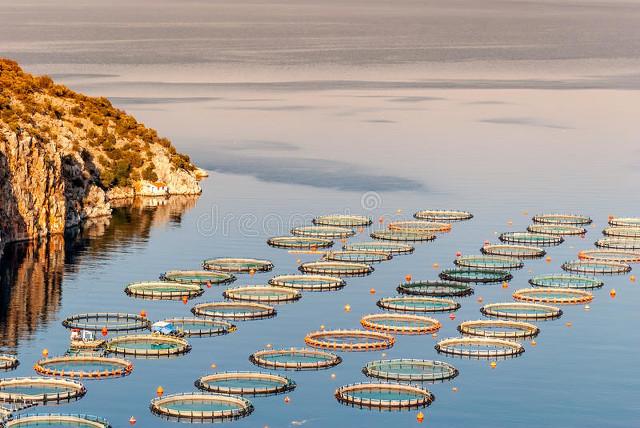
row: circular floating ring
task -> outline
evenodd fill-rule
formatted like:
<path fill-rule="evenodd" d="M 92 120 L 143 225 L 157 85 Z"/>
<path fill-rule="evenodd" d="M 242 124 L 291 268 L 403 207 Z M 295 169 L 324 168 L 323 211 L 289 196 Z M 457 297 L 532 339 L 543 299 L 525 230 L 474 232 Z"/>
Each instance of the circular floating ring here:
<path fill-rule="evenodd" d="M 254 259 L 250 258 L 217 258 L 203 261 L 203 268 L 207 270 L 242 273 L 261 272 L 271 271 L 274 267 L 271 261 L 267 260 Z"/>
<path fill-rule="evenodd" d="M 389 223 L 388 228 L 390 230 L 394 230 L 406 232 L 434 233 L 437 232 L 446 232 L 450 231 L 452 227 L 450 223 L 435 222 L 419 220 L 406 220 L 404 221 L 397 221 Z"/>
<path fill-rule="evenodd" d="M 459 297 L 473 294 L 473 288 L 464 283 L 440 280 L 429 280 L 427 281 L 422 281 L 402 283 L 397 287 L 397 291 L 402 294 L 418 296 L 445 297 Z"/>
<path fill-rule="evenodd" d="M 393 257 L 389 252 L 371 251 L 364 251 L 344 250 L 342 251 L 332 251 L 325 253 L 324 260 L 343 262 L 376 263 L 389 260 Z"/>
<path fill-rule="evenodd" d="M 497 244 L 489 244 L 481 247 L 481 252 L 488 255 L 503 256 L 519 258 L 538 258 L 543 257 L 547 252 L 543 249 L 538 247 L 519 245 Z"/>
<path fill-rule="evenodd" d="M 119 336 L 107 341 L 105 348 L 106 352 L 124 355 L 131 355 L 135 357 L 166 357 L 188 353 L 192 349 L 187 341 L 181 338 L 156 334 L 145 334 L 143 335 L 133 335 Z"/>
<path fill-rule="evenodd" d="M 583 235 L 588 231 L 583 227 L 571 225 L 557 224 L 532 224 L 527 227 L 527 231 L 533 233 L 539 234 L 554 235 L 562 236 L 563 235 Z"/>
<path fill-rule="evenodd" d="M 173 394 L 153 399 L 150 405 L 151 411 L 155 414 L 178 420 L 201 421 L 215 421 L 239 419 L 248 415 L 255 409 L 249 400 L 236 396 L 217 394 L 187 393 L 181 394 Z"/>
<path fill-rule="evenodd" d="M 603 287 L 604 282 L 595 278 L 578 275 L 564 274 L 548 274 L 546 275 L 541 275 L 531 278 L 528 283 L 535 287 L 558 288 L 581 289 L 593 289 Z"/>
<path fill-rule="evenodd" d="M 198 389 L 209 392 L 225 394 L 250 395 L 267 395 L 284 393 L 295 389 L 296 383 L 285 377 L 269 373 L 255 372 L 221 372 L 203 376 L 196 381 L 195 385 Z"/>
<path fill-rule="evenodd" d="M 25 414 L 23 415 L 13 415 L 11 420 L 5 423 L 6 428 L 30 428 L 44 426 L 53 428 L 57 427 L 92 428 L 112 428 L 107 420 L 93 415 L 73 414 Z"/>
<path fill-rule="evenodd" d="M 329 239 L 318 238 L 314 237 L 296 236 L 282 236 L 278 237 L 273 237 L 268 240 L 267 244 L 273 247 L 295 249 L 309 249 L 328 248 L 333 246 L 334 242 Z"/>
<path fill-rule="evenodd" d="M 343 404 L 365 408 L 373 408 L 381 410 L 396 410 L 420 408 L 429 406 L 435 398 L 431 392 L 425 389 L 410 385 L 397 384 L 393 383 L 358 383 L 343 386 L 337 389 L 334 395 L 339 402 Z"/>
<path fill-rule="evenodd" d="M 297 236 L 305 236 L 323 238 L 347 238 L 355 235 L 355 231 L 353 229 L 349 228 L 334 226 L 302 226 L 291 229 L 291 234 Z"/>
<path fill-rule="evenodd" d="M 8 378 L 0 379 L 0 401 L 15 403 L 28 403 L 32 404 L 56 402 L 76 400 L 81 398 L 86 394 L 86 390 L 83 384 L 73 380 L 36 377 L 23 377 L 21 378 Z"/>
<path fill-rule="evenodd" d="M 587 303 L 593 300 L 593 295 L 586 291 L 574 289 L 562 288 L 530 288 L 528 289 L 524 289 L 516 290 L 512 296 L 515 300 L 529 302 L 549 303 L 558 304 L 582 304 Z"/>
<path fill-rule="evenodd" d="M 401 231 L 397 230 L 379 230 L 371 233 L 370 237 L 374 239 L 389 241 L 406 242 L 420 242 L 431 241 L 436 239 L 436 235 L 432 233 L 422 232 Z"/>
<path fill-rule="evenodd" d="M 152 323 L 146 318 L 136 314 L 116 313 L 84 313 L 74 315 L 67 318 L 62 322 L 63 326 L 70 329 L 79 329 L 84 330 L 99 331 L 106 327 L 110 331 L 127 331 L 149 329 Z"/>
<path fill-rule="evenodd" d="M 394 337 L 388 334 L 363 330 L 332 330 L 330 331 L 318 331 L 307 334 L 304 340 L 307 345 L 316 348 L 353 352 L 362 351 L 371 351 L 388 349 L 392 347 L 395 341 Z"/>
<path fill-rule="evenodd" d="M 313 219 L 313 224 L 318 225 L 330 226 L 351 227 L 368 226 L 372 224 L 372 219 L 366 216 L 356 215 L 352 215 L 335 214 L 331 215 L 325 215 L 317 217 Z"/>
<path fill-rule="evenodd" d="M 579 259 L 584 260 L 611 261 L 625 263 L 636 263 L 640 262 L 640 251 L 618 250 L 613 249 L 609 250 L 590 249 L 580 251 L 578 254 Z"/>
<path fill-rule="evenodd" d="M 403 312 L 443 312 L 454 311 L 460 308 L 462 306 L 457 302 L 450 299 L 431 297 L 416 297 L 412 296 L 410 297 L 389 297 L 378 300 L 377 304 L 379 307 L 387 310 Z"/>
<path fill-rule="evenodd" d="M 501 269 L 499 270 L 519 269 L 523 267 L 524 263 L 520 260 L 509 257 L 482 255 L 468 255 L 466 256 L 461 256 L 455 259 L 454 263 L 458 266 L 465 268 L 480 269 Z"/>
<path fill-rule="evenodd" d="M 609 219 L 609 225 L 613 226 L 632 227 L 640 227 L 640 217 L 614 217 Z"/>
<path fill-rule="evenodd" d="M 123 377 L 129 375 L 133 369 L 133 364 L 127 360 L 116 358 L 93 356 L 63 356 L 43 359 L 35 363 L 34 370 L 41 375 L 60 377 L 85 378 L 100 379 L 116 377 Z"/>
<path fill-rule="evenodd" d="M 163 320 L 172 324 L 182 333 L 186 336 L 213 336 L 229 334 L 236 331 L 237 327 L 233 324 L 226 321 L 197 318 L 171 318 L 169 319 Z"/>
<path fill-rule="evenodd" d="M 252 363 L 258 366 L 266 368 L 301 371 L 306 370 L 316 370 L 329 368 L 337 365 L 342 362 L 342 358 L 334 354 L 313 349 L 297 348 L 291 348 L 284 350 L 264 350 L 253 353 L 249 358 Z"/>
<path fill-rule="evenodd" d="M 382 242 L 371 241 L 367 242 L 358 242 L 345 245 L 343 249 L 347 251 L 378 251 L 393 254 L 391 255 L 408 254 L 414 252 L 415 248 L 410 245 L 394 242 Z"/>
<path fill-rule="evenodd" d="M 534 223 L 552 224 L 575 225 L 587 225 L 592 223 L 592 219 L 589 217 L 581 215 L 569 214 L 538 214 L 540 215 L 535 215 L 532 219 Z"/>
<path fill-rule="evenodd" d="M 469 220 L 469 219 L 473 218 L 473 214 L 465 211 L 451 210 L 422 210 L 414 213 L 414 218 L 421 220 L 436 221 L 448 222 Z"/>
<path fill-rule="evenodd" d="M 560 236 L 545 234 L 525 232 L 506 232 L 499 235 L 499 239 L 500 241 L 512 244 L 517 244 L 541 246 L 551 246 L 558 245 L 564 242 L 564 238 Z"/>
<path fill-rule="evenodd" d="M 316 275 L 281 275 L 272 278 L 268 281 L 270 285 L 295 289 L 305 291 L 324 291 L 335 290 L 343 288 L 346 284 L 344 280 L 340 278 L 332 276 Z"/>
<path fill-rule="evenodd" d="M 248 302 L 244 303 L 240 302 L 210 302 L 199 304 L 193 307 L 191 311 L 194 315 L 207 318 L 219 318 L 237 320 L 246 320 L 270 318 L 276 316 L 276 308 L 264 304 Z"/>
<path fill-rule="evenodd" d="M 611 261 L 580 260 L 576 261 L 564 262 L 561 267 L 567 271 L 580 273 L 601 274 L 613 275 L 616 274 L 624 274 L 631 271 L 631 266 L 625 263 Z"/>
<path fill-rule="evenodd" d="M 512 275 L 508 271 L 493 269 L 486 269 L 458 268 L 456 269 L 447 269 L 442 271 L 439 275 L 441 279 L 446 280 L 459 282 L 480 283 L 490 283 L 507 281 L 511 279 Z"/>
<path fill-rule="evenodd" d="M 466 321 L 461 323 L 458 327 L 458 331 L 463 335 L 510 339 L 514 340 L 534 337 L 538 335 L 540 330 L 537 326 L 529 323 L 517 321 L 493 320 L 477 320 L 475 321 Z"/>
<path fill-rule="evenodd" d="M 318 261 L 316 262 L 312 262 L 304 263 L 299 266 L 299 270 L 304 273 L 315 274 L 324 274 L 342 276 L 361 276 L 370 274 L 374 269 L 373 267 L 365 263 L 345 262 Z"/>
<path fill-rule="evenodd" d="M 188 284 L 176 282 L 161 281 L 159 282 L 139 282 L 129 284 L 125 289 L 125 293 L 130 296 L 138 298 L 154 300 L 181 300 L 185 298 L 190 299 L 203 295 L 204 291 L 199 284 Z"/>
<path fill-rule="evenodd" d="M 595 246 L 603 248 L 619 249 L 632 250 L 640 250 L 640 239 L 618 238 L 604 238 L 595 242 Z"/>
<path fill-rule="evenodd" d="M 168 281 L 186 284 L 212 285 L 225 284 L 230 283 L 236 280 L 235 276 L 229 273 L 224 272 L 206 271 L 173 270 L 175 271 L 168 271 L 161 275 L 160 279 L 164 281 Z"/>
<path fill-rule="evenodd" d="M 435 345 L 435 348 L 438 353 L 455 356 L 474 358 L 502 358 L 518 356 L 524 352 L 524 347 L 519 343 L 514 341 L 502 339 L 481 337 L 464 337 L 460 338 L 450 338 L 442 340 Z"/>
<path fill-rule="evenodd" d="M 19 364 L 19 360 L 15 357 L 10 355 L 0 354 L 0 370 L 2 371 L 6 371 L 15 369 Z"/>
<path fill-rule="evenodd" d="M 423 316 L 407 314 L 373 314 L 364 316 L 360 321 L 362 326 L 367 330 L 376 331 L 393 334 L 404 334 L 408 335 L 427 334 L 437 332 L 441 327 L 440 322 L 436 319 Z"/>
<path fill-rule="evenodd" d="M 295 301 L 301 298 L 302 296 L 301 292 L 292 288 L 269 286 L 248 286 L 232 288 L 228 289 L 223 292 L 224 297 L 231 300 L 250 301 L 269 303 L 281 303 Z"/>
<path fill-rule="evenodd" d="M 459 372 L 455 367 L 445 362 L 431 360 L 413 359 L 392 359 L 390 360 L 382 360 L 372 361 L 366 364 L 362 371 L 367 376 L 386 380 L 401 381 L 428 382 L 437 382 L 451 379 L 457 376 Z"/>
<path fill-rule="evenodd" d="M 480 310 L 483 315 L 500 318 L 525 319 L 551 319 L 560 317 L 563 313 L 561 309 L 553 306 L 531 303 L 493 303 L 483 306 Z"/>
<path fill-rule="evenodd" d="M 640 227 L 608 227 L 603 230 L 603 234 L 612 237 L 627 238 L 640 239 Z"/>

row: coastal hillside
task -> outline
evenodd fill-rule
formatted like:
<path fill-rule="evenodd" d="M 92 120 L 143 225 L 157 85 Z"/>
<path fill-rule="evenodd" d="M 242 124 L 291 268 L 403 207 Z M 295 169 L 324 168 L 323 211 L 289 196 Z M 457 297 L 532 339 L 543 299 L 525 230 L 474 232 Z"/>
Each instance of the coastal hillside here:
<path fill-rule="evenodd" d="M 188 156 L 177 152 L 169 140 L 159 136 L 155 130 L 148 128 L 123 111 L 113 107 L 108 99 L 84 96 L 54 82 L 47 76 L 34 76 L 23 71 L 16 62 L 0 58 L 0 245 L 5 242 L 26 239 L 63 232 L 65 228 L 77 225 L 87 218 L 111 215 L 111 200 L 138 196 L 159 196 L 173 194 L 198 194 L 202 191 L 197 181 L 204 173 L 192 164 Z"/>

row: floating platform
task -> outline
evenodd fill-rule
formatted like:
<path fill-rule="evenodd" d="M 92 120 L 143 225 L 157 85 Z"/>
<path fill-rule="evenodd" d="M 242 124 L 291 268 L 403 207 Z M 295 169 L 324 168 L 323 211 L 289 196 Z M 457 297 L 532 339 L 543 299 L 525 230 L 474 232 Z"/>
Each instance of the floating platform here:
<path fill-rule="evenodd" d="M 203 261 L 202 265 L 205 270 L 209 270 L 225 272 L 240 273 L 262 272 L 271 271 L 274 267 L 271 261 L 267 260 L 254 259 L 250 258 L 216 258 Z"/>
<path fill-rule="evenodd" d="M 250 302 L 211 302 L 196 305 L 191 310 L 194 315 L 206 318 L 218 318 L 234 320 L 254 320 L 274 317 L 277 313 L 275 308 L 271 306 L 263 304 Z"/>
<path fill-rule="evenodd" d="M 385 241 L 406 242 L 422 242 L 431 241 L 435 240 L 437 236 L 433 233 L 425 232 L 417 232 L 394 230 L 378 230 L 369 234 L 371 238 Z"/>
<path fill-rule="evenodd" d="M 503 270 L 520 269 L 525 265 L 521 260 L 510 257 L 485 255 L 468 255 L 466 256 L 461 256 L 456 258 L 454 262 L 457 266 L 464 268 L 477 269 L 496 269 Z"/>
<path fill-rule="evenodd" d="M 540 247 L 520 245 L 498 244 L 489 244 L 484 246 L 480 249 L 482 253 L 488 255 L 512 257 L 521 259 L 538 258 L 544 257 L 546 255 L 546 251 Z"/>
<path fill-rule="evenodd" d="M 483 315 L 491 317 L 513 319 L 528 319 L 539 320 L 559 318 L 563 313 L 561 309 L 554 306 L 545 305 L 533 303 L 492 303 L 483 306 L 480 310 Z"/>
<path fill-rule="evenodd" d="M 515 300 L 527 302 L 561 304 L 583 304 L 591 302 L 593 300 L 593 296 L 590 292 L 568 288 L 529 288 L 515 291 L 512 296 Z"/>
<path fill-rule="evenodd" d="M 608 223 L 612 226 L 633 227 L 640 227 L 640 217 L 614 217 L 609 219 Z"/>
<path fill-rule="evenodd" d="M 631 266 L 625 263 L 610 261 L 582 260 L 564 262 L 561 266 L 563 270 L 571 272 L 592 274 L 607 275 L 613 275 L 626 274 L 632 270 Z"/>
<path fill-rule="evenodd" d="M 564 242 L 563 236 L 538 233 L 522 232 L 506 232 L 499 235 L 499 240 L 506 243 L 536 246 L 555 246 Z"/>
<path fill-rule="evenodd" d="M 195 318 L 170 318 L 163 321 L 169 322 L 185 336 L 215 336 L 228 334 L 236 331 L 237 327 L 232 323 L 222 320 Z"/>
<path fill-rule="evenodd" d="M 390 383 L 357 383 L 343 386 L 337 389 L 334 395 L 339 402 L 346 405 L 357 407 L 391 411 L 406 410 L 426 407 L 430 405 L 435 398 L 431 392 L 425 389 L 416 386 Z"/>
<path fill-rule="evenodd" d="M 383 313 L 381 314 L 375 314 L 365 315 L 360 321 L 362 326 L 366 329 L 371 331 L 375 331 L 392 334 L 410 335 L 425 334 L 430 334 L 438 331 L 441 327 L 440 322 L 436 319 L 423 316 L 408 314 L 393 314 Z"/>
<path fill-rule="evenodd" d="M 344 262 L 373 263 L 377 263 L 393 259 L 391 253 L 379 251 L 363 250 L 344 250 L 342 251 L 332 251 L 328 252 L 324 255 L 324 259 L 329 261 Z"/>
<path fill-rule="evenodd" d="M 210 285 L 218 285 L 231 283 L 236 280 L 235 276 L 227 272 L 219 272 L 204 270 L 175 270 L 166 272 L 160 276 L 160 280 L 187 284 Z"/>
<path fill-rule="evenodd" d="M 240 397 L 231 395 L 195 393 L 183 393 L 181 394 L 173 394 L 153 399 L 150 404 L 150 408 L 152 413 L 172 419 L 181 421 L 200 422 L 208 422 L 234 420 L 247 416 L 255 409 L 250 401 Z"/>
<path fill-rule="evenodd" d="M 446 232 L 450 231 L 452 227 L 450 223 L 436 222 L 420 220 L 407 220 L 403 221 L 395 221 L 388 224 L 388 229 L 404 232 L 435 233 L 440 232 Z"/>
<path fill-rule="evenodd" d="M 454 300 L 442 298 L 421 296 L 401 296 L 399 297 L 388 297 L 378 300 L 377 304 L 380 308 L 392 311 L 403 312 L 448 312 L 458 310 L 462 305 Z"/>
<path fill-rule="evenodd" d="M 40 360 L 34 364 L 34 370 L 41 375 L 57 377 L 98 379 L 102 379 L 128 376 L 133 370 L 133 364 L 127 360 L 116 358 L 93 356 L 59 356 Z"/>
<path fill-rule="evenodd" d="M 126 294 L 133 297 L 151 300 L 173 300 L 192 299 L 202 295 L 204 291 L 199 284 L 162 281 L 157 282 L 139 282 L 129 284 L 125 289 Z"/>
<path fill-rule="evenodd" d="M 260 302 L 269 304 L 290 302 L 299 300 L 302 296 L 301 292 L 292 288 L 272 286 L 268 285 L 266 286 L 248 286 L 232 288 L 228 289 L 223 292 L 224 297 L 231 300 Z"/>
<path fill-rule="evenodd" d="M 249 359 L 254 364 L 261 367 L 272 369 L 290 370 L 301 371 L 326 369 L 337 365 L 342 362 L 342 358 L 332 353 L 313 349 L 301 348 L 292 348 L 288 349 L 274 350 L 271 349 L 259 351 L 252 354 Z"/>
<path fill-rule="evenodd" d="M 439 353 L 453 356 L 482 359 L 515 357 L 521 355 L 525 350 L 523 346 L 519 343 L 514 341 L 501 339 L 480 337 L 464 337 L 460 338 L 449 338 L 442 340 L 435 345 L 435 349 Z"/>
<path fill-rule="evenodd" d="M 608 261 L 612 261 L 622 263 L 640 263 L 640 251 L 608 249 L 589 249 L 587 250 L 581 250 L 578 254 L 578 258 L 581 260 Z"/>
<path fill-rule="evenodd" d="M 640 227 L 621 227 L 615 226 L 617 227 L 608 227 L 604 229 L 602 233 L 607 236 L 612 237 L 640 239 Z"/>
<path fill-rule="evenodd" d="M 529 338 L 537 336 L 541 330 L 536 326 L 529 323 L 518 321 L 494 320 L 478 320 L 474 321 L 464 321 L 458 327 L 458 331 L 465 336 L 478 336 L 492 338 L 497 338 L 513 340 Z"/>
<path fill-rule="evenodd" d="M 387 242 L 367 241 L 365 242 L 359 242 L 348 244 L 343 246 L 343 250 L 350 251 L 376 251 L 388 253 L 393 255 L 408 254 L 413 253 L 415 249 L 413 246 L 396 242 Z"/>
<path fill-rule="evenodd" d="M 334 226 L 302 226 L 291 229 L 291 234 L 295 236 L 306 236 L 310 237 L 334 239 L 335 238 L 348 238 L 355 235 L 356 232 L 350 228 Z"/>
<path fill-rule="evenodd" d="M 316 348 L 351 352 L 368 351 L 384 350 L 392 347 L 395 342 L 395 338 L 388 334 L 363 330 L 323 330 L 307 334 L 304 340 L 307 345 Z"/>
<path fill-rule="evenodd" d="M 332 226 L 349 227 L 361 227 L 368 226 L 372 224 L 372 220 L 370 217 L 358 215 L 336 214 L 330 215 L 325 215 L 317 217 L 313 219 L 313 224 L 316 225 Z"/>
<path fill-rule="evenodd" d="M 582 235 L 586 234 L 587 232 L 586 228 L 578 226 L 571 225 L 555 224 L 532 224 L 527 227 L 527 231 L 533 233 L 538 234 L 542 234 L 558 236 L 563 236 L 567 235 L 571 236 Z"/>
<path fill-rule="evenodd" d="M 453 366 L 445 362 L 431 360 L 415 359 L 392 359 L 390 360 L 380 360 L 372 361 L 366 364 L 362 371 L 366 376 L 391 381 L 414 382 L 427 382 L 434 383 L 452 379 L 458 375 L 459 371 Z"/>
<path fill-rule="evenodd" d="M 0 354 L 0 371 L 7 371 L 12 370 L 18 367 L 19 363 L 19 360 L 15 356 L 3 354 Z"/>
<path fill-rule="evenodd" d="M 414 218 L 421 220 L 444 222 L 465 221 L 473 218 L 473 214 L 465 211 L 453 210 L 422 210 L 414 213 Z"/>
<path fill-rule="evenodd" d="M 582 215 L 574 214 L 548 213 L 550 214 L 538 214 L 531 218 L 534 223 L 549 224 L 572 225 L 582 226 L 587 225 L 592 223 L 592 219 L 590 217 Z"/>
<path fill-rule="evenodd" d="M 272 278 L 268 281 L 270 285 L 295 289 L 305 291 L 331 291 L 343 288 L 347 284 L 344 280 L 338 277 L 322 275 L 281 275 Z"/>
<path fill-rule="evenodd" d="M 451 281 L 473 283 L 490 283 L 503 282 L 512 279 L 512 275 L 508 271 L 496 269 L 476 268 L 458 268 L 454 269 L 447 269 L 442 271 L 439 275 L 441 279 Z"/>
<path fill-rule="evenodd" d="M 111 428 L 110 423 L 105 419 L 93 415 L 77 414 L 30 414 L 14 415 L 11 420 L 7 421 L 4 426 L 7 428 L 25 428 L 48 427 L 53 428 L 57 427 L 64 428 Z"/>
<path fill-rule="evenodd" d="M 59 379 L 40 377 L 23 377 L 19 378 L 8 378 L 0 379 L 0 402 L 40 404 L 55 403 L 76 400 L 81 398 L 87 393 L 84 385 L 76 381 L 65 379 Z"/>
<path fill-rule="evenodd" d="M 273 247 L 289 249 L 316 250 L 322 248 L 329 248 L 334 245 L 334 241 L 330 239 L 300 236 L 281 236 L 279 237 L 273 237 L 267 240 L 267 244 Z"/>
<path fill-rule="evenodd" d="M 101 331 L 104 327 L 111 331 L 128 331 L 149 329 L 152 323 L 145 317 L 135 314 L 119 313 L 97 312 L 95 313 L 85 313 L 73 315 L 65 319 L 62 323 L 66 328 L 96 331 Z"/>
<path fill-rule="evenodd" d="M 195 382 L 195 386 L 199 389 L 208 392 L 225 394 L 246 395 L 268 395 L 279 394 L 293 390 L 296 386 L 295 382 L 288 378 L 270 373 L 256 372 L 221 372 L 203 376 Z"/>
<path fill-rule="evenodd" d="M 105 348 L 108 353 L 113 353 L 138 357 L 147 357 L 154 358 L 175 356 L 188 353 L 191 349 L 190 344 L 185 340 L 181 338 L 156 334 L 145 334 L 143 335 L 129 335 L 116 337 L 106 342 Z"/>
<path fill-rule="evenodd" d="M 467 296 L 473 294 L 473 288 L 466 283 L 442 280 L 425 280 L 427 281 L 406 282 L 401 284 L 397 287 L 397 291 L 401 294 L 416 296 L 445 297 L 458 297 Z"/>
<path fill-rule="evenodd" d="M 622 238 L 604 238 L 595 242 L 596 247 L 605 248 L 625 250 L 640 250 L 640 239 Z"/>
<path fill-rule="evenodd" d="M 373 272 L 374 268 L 366 263 L 344 262 L 320 261 L 304 263 L 299 266 L 299 270 L 304 273 L 313 274 L 344 276 L 362 276 L 367 275 Z"/>
<path fill-rule="evenodd" d="M 583 289 L 593 289 L 602 287 L 605 283 L 597 278 L 571 274 L 547 274 L 533 277 L 529 281 L 530 284 L 535 287 L 556 288 Z"/>

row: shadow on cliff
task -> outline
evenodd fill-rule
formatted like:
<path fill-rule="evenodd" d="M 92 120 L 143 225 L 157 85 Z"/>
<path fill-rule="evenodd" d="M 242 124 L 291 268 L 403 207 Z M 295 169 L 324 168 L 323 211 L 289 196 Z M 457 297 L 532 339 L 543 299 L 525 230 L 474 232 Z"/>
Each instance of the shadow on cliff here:
<path fill-rule="evenodd" d="M 25 234 L 27 229 L 26 224 L 18 209 L 18 203 L 14 193 L 9 175 L 10 173 L 9 165 L 5 154 L 0 151 L 0 243 L 0 255 L 2 251 L 2 246 L 8 237 L 21 236 Z"/>

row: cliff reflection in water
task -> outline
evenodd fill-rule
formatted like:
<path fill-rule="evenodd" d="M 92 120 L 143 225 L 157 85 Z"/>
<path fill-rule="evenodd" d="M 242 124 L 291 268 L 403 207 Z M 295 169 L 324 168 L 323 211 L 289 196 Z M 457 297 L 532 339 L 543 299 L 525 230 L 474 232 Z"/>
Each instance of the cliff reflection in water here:
<path fill-rule="evenodd" d="M 70 229 L 64 236 L 52 236 L 38 241 L 20 242 L 7 245 L 0 259 L 0 352 L 16 348 L 20 339 L 29 339 L 37 329 L 44 327 L 53 319 L 60 308 L 65 275 L 72 275 L 89 262 L 94 263 L 108 259 L 114 251 L 132 251 L 147 244 L 152 228 L 166 225 L 175 226 L 180 224 L 184 213 L 194 207 L 198 196 L 173 196 L 169 198 L 138 198 L 132 201 L 122 201 L 114 208 L 112 217 L 93 219 L 80 228 Z"/>

